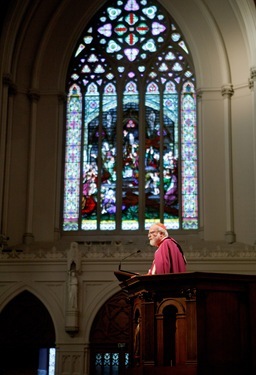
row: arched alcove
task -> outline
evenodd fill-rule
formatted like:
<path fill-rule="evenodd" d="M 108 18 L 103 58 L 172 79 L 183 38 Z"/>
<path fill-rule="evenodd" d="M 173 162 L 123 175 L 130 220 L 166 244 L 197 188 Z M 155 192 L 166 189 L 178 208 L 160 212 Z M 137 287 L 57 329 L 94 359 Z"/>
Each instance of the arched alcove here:
<path fill-rule="evenodd" d="M 164 365 L 168 366 L 177 364 L 176 363 L 176 339 L 175 341 L 176 333 L 176 317 L 177 311 L 176 307 L 172 305 L 167 305 L 163 311 L 163 332 L 164 346 L 163 344 L 164 350 L 163 354 L 164 356 Z"/>
<path fill-rule="evenodd" d="M 48 363 L 48 349 L 55 347 L 55 329 L 50 315 L 46 308 L 40 300 L 31 293 L 27 291 L 23 291 L 14 298 L 5 306 L 0 315 L 0 336 L 1 368 L 0 373 L 7 375 L 21 374 L 26 375 L 38 373 L 38 370 L 45 370 Z"/>
<path fill-rule="evenodd" d="M 158 363 L 164 366 L 176 366 L 184 363 L 186 356 L 186 338 L 187 334 L 186 319 L 186 305 L 183 298 L 168 298 L 163 300 L 161 304 L 158 307 L 156 316 L 157 332 L 158 361 Z"/>

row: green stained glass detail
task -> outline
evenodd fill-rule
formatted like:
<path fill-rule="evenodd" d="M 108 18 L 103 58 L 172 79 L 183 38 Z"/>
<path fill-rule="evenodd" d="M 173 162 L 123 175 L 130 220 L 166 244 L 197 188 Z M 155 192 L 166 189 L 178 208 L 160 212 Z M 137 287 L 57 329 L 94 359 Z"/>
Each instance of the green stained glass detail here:
<path fill-rule="evenodd" d="M 133 26 L 134 25 L 138 22 L 139 18 L 137 17 L 135 13 L 129 13 L 125 18 L 125 20 L 129 26 Z"/>
<path fill-rule="evenodd" d="M 110 53 L 116 52 L 121 50 L 121 46 L 113 40 L 112 40 L 110 41 L 109 42 L 106 50 L 109 54 Z"/>
<path fill-rule="evenodd" d="M 105 76 L 109 79 L 107 80 L 112 80 L 114 77 L 115 76 L 111 73 L 109 73 Z"/>
<path fill-rule="evenodd" d="M 192 72 L 188 71 L 186 71 L 185 74 L 185 76 L 189 78 L 193 75 Z"/>
<path fill-rule="evenodd" d="M 175 71 L 179 71 L 179 72 L 183 70 L 182 65 L 180 63 L 176 62 L 173 66 L 173 70 Z"/>
<path fill-rule="evenodd" d="M 167 64 L 163 63 L 159 66 L 159 70 L 160 72 L 167 71 L 168 71 L 168 67 Z"/>
<path fill-rule="evenodd" d="M 109 19 L 113 21 L 114 20 L 121 14 L 121 9 L 118 9 L 110 7 L 110 8 L 107 9 L 108 15 L 109 15 Z"/>
<path fill-rule="evenodd" d="M 136 28 L 136 29 L 140 35 L 145 35 L 147 32 L 148 34 L 149 28 L 147 25 L 148 24 L 142 23 L 140 23 Z"/>
<path fill-rule="evenodd" d="M 93 42 L 93 37 L 91 36 L 85 36 L 87 37 L 83 37 L 85 38 L 83 39 L 85 44 L 89 44 L 87 45 L 91 44 L 92 40 Z"/>
<path fill-rule="evenodd" d="M 156 51 L 157 47 L 155 42 L 154 39 L 149 39 L 147 42 L 142 45 L 142 49 L 147 51 L 154 52 Z"/>
<path fill-rule="evenodd" d="M 86 64 L 83 68 L 82 71 L 83 73 L 87 73 L 91 72 L 91 71 L 90 67 Z"/>
<path fill-rule="evenodd" d="M 166 60 L 175 60 L 175 58 L 176 58 L 174 53 L 170 52 L 168 52 L 165 57 Z"/>
<path fill-rule="evenodd" d="M 145 70 L 145 66 L 139 66 L 138 69 L 140 72 L 144 72 Z"/>
<path fill-rule="evenodd" d="M 127 32 L 127 29 L 125 25 L 121 24 L 119 24 L 114 30 L 118 36 L 121 36 Z M 119 39 L 121 42 L 123 41 Z"/>
<path fill-rule="evenodd" d="M 97 62 L 98 60 L 97 56 L 95 54 L 91 54 L 88 59 L 88 62 Z"/>
<path fill-rule="evenodd" d="M 179 36 L 181 35 L 177 33 L 173 33 L 171 36 L 172 40 L 175 42 L 179 41 L 181 36 Z"/>
<path fill-rule="evenodd" d="M 138 37 L 134 34 L 130 34 L 125 38 L 125 42 L 131 46 L 137 43 L 138 39 Z"/>
<path fill-rule="evenodd" d="M 141 11 L 147 16 L 149 17 L 147 18 L 153 19 L 155 18 L 157 10 L 157 7 L 155 6 L 150 6 L 152 7 L 145 8 Z"/>
<path fill-rule="evenodd" d="M 149 73 L 149 76 L 152 78 L 156 78 L 157 77 L 157 73 L 156 72 L 153 72 Z"/>
<path fill-rule="evenodd" d="M 101 66 L 103 65 L 97 65 L 95 69 L 95 73 L 104 73 L 105 71 L 105 69 Z"/>

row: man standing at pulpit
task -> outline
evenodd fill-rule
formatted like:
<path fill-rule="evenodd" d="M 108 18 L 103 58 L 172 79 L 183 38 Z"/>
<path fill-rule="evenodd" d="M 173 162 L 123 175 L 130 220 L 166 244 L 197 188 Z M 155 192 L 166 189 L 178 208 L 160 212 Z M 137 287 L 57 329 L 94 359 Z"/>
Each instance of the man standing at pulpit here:
<path fill-rule="evenodd" d="M 186 259 L 184 255 L 183 251 L 180 246 L 173 238 L 169 237 L 166 227 L 161 223 L 154 223 L 149 229 L 148 237 L 151 245 L 157 247 L 154 255 L 154 259 L 150 268 L 147 274 L 150 275 L 172 273 L 186 272 Z"/>

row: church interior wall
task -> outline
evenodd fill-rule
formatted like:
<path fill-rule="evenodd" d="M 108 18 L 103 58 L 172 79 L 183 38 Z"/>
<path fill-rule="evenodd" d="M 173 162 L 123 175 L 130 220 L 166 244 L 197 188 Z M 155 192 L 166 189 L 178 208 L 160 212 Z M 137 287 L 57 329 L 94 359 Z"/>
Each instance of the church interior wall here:
<path fill-rule="evenodd" d="M 240 90 L 237 90 L 233 99 L 232 128 L 233 150 L 233 161 L 234 198 L 235 226 L 237 234 L 237 241 L 243 243 L 253 243 L 255 215 L 255 182 L 253 170 L 255 169 L 255 157 L 254 153 L 255 145 L 255 135 L 253 116 L 250 110 L 252 98 L 246 87 Z M 246 148 L 246 153 L 242 152 L 245 150 Z"/>
<path fill-rule="evenodd" d="M 96 0 L 91 2 L 75 0 L 46 1 L 13 1 L 13 11 L 9 12 L 0 37 L 0 138 L 2 147 L 0 154 L 5 163 L 0 162 L 0 175 L 6 178 L 0 183 L 1 207 L 1 229 L 9 238 L 10 252 L 0 252 L 0 312 L 12 298 L 23 290 L 30 290 L 45 304 L 53 319 L 56 331 L 56 339 L 61 351 L 77 346 L 79 353 L 89 342 L 89 333 L 96 313 L 108 298 L 120 289 L 114 273 L 123 257 L 140 248 L 141 253 L 131 258 L 124 265 L 133 272 L 146 273 L 152 260 L 154 250 L 149 246 L 146 234 L 126 237 L 108 235 L 101 241 L 90 236 L 83 237 L 67 236 L 61 232 L 60 225 L 61 220 L 62 174 L 64 143 L 65 82 L 68 65 L 73 53 L 75 45 L 86 24 L 103 2 Z M 255 127 L 254 78 L 251 69 L 255 67 L 255 6 L 252 0 L 245 0 L 242 5 L 240 0 L 160 0 L 161 4 L 171 13 L 179 25 L 192 52 L 198 85 L 199 103 L 198 123 L 199 139 L 200 231 L 196 235 L 172 234 L 181 244 L 188 258 L 188 272 L 218 272 L 256 274 L 255 223 L 256 208 L 255 201 L 255 185 L 256 181 L 255 164 Z M 82 258 L 79 276 L 79 332 L 73 337 L 65 330 L 67 295 L 67 262 L 72 242 L 76 242 Z M 230 207 L 227 202 L 230 196 L 227 187 L 228 172 L 232 181 L 234 230 L 236 239 L 233 243 L 226 243 L 225 234 L 229 229 Z M 30 223 L 34 240 L 28 244 L 23 241 Z M 225 95 L 222 90 L 227 87 L 234 93 Z M 231 172 L 229 171 L 229 149 L 231 145 Z M 225 103 L 229 99 L 231 104 L 229 114 Z M 13 94 L 7 99 L 8 88 Z M 226 132 L 230 124 L 230 135 Z M 3 77 L 9 82 L 6 86 Z"/>
<path fill-rule="evenodd" d="M 18 91 L 23 90 L 23 99 L 21 94 L 14 98 L 15 107 L 19 107 L 19 100 L 27 101 L 27 90 L 36 90 L 39 96 L 36 106 L 35 155 L 35 172 L 33 224 L 36 237 L 39 241 L 52 239 L 53 231 L 49 227 L 55 219 L 55 205 L 60 203 L 53 200 L 59 199 L 54 188 L 61 183 L 61 174 L 56 175 L 56 169 L 61 168 L 60 155 L 63 151 L 60 124 L 58 120 L 58 107 L 56 103 L 60 94 L 64 88 L 65 76 L 59 76 L 59 66 L 67 68 L 67 55 L 71 56 L 73 45 L 66 42 L 64 35 L 60 36 L 57 27 L 64 31 L 59 26 L 60 20 L 59 13 L 55 11 L 52 23 L 48 21 L 46 36 L 34 31 L 36 27 L 42 30 L 47 18 L 45 17 L 40 18 L 40 26 L 38 26 L 38 16 L 30 17 L 26 29 L 17 49 L 21 53 L 14 59 L 18 69 L 17 78 Z M 232 67 L 232 61 L 236 66 L 237 56 L 236 49 L 240 51 L 239 57 L 247 55 L 243 53 L 244 47 L 241 42 L 242 37 L 229 40 L 231 33 L 226 32 L 223 37 L 214 25 L 216 21 L 206 6 L 199 4 L 194 4 L 193 11 L 195 15 L 195 20 L 189 13 L 183 14 L 184 22 L 195 22 L 189 29 L 193 29 L 193 36 L 190 36 L 193 52 L 193 44 L 200 52 L 200 71 L 198 82 L 199 88 L 202 93 L 202 109 L 204 113 L 203 122 L 199 126 L 204 134 L 212 133 L 207 139 L 212 147 L 214 142 L 209 141 L 215 138 L 215 142 L 218 146 L 218 151 L 213 159 L 212 154 L 217 148 L 206 146 L 206 142 L 198 145 L 204 150 L 203 161 L 206 171 L 199 177 L 205 180 L 202 184 L 203 188 L 210 186 L 201 193 L 206 203 L 204 206 L 206 211 L 204 224 L 206 239 L 222 239 L 225 232 L 224 218 L 225 214 L 225 196 L 223 184 L 225 184 L 225 172 L 222 155 L 224 144 L 223 137 L 219 137 L 221 129 L 225 132 L 223 101 L 221 94 L 222 85 L 230 84 L 229 79 L 236 79 L 240 84 L 244 84 L 245 76 L 248 80 L 248 68 L 239 70 L 240 77 Z M 29 140 L 29 129 L 27 125 L 30 117 L 29 109 L 27 104 L 28 111 L 18 113 L 19 121 L 13 121 L 13 133 L 19 129 L 22 121 L 25 127 L 23 135 L 27 134 L 24 149 L 19 152 L 24 155 L 28 152 Z M 213 189 L 217 192 L 219 199 L 215 204 L 216 210 L 212 209 L 213 200 L 209 199 Z M 228 18 L 228 25 L 233 31 L 235 19 L 234 14 Z M 204 32 L 197 26 L 211 19 L 210 27 L 205 26 Z M 211 90 L 216 90 L 216 96 L 219 100 L 210 99 Z M 11 158 L 16 158 L 17 149 L 12 147 Z M 48 197 L 43 208 L 41 203 L 44 196 Z M 227 55 L 229 47 L 235 57 Z M 21 241 L 24 229 L 21 228 L 19 237 Z M 177 4 L 177 14 L 182 12 L 181 8 Z M 249 66 L 242 61 L 239 66 Z M 7 226 L 12 227 L 14 223 L 10 222 Z M 223 19 L 221 18 L 218 24 L 222 25 Z M 24 186 L 27 182 L 26 178 L 22 182 Z M 26 173 L 22 173 L 21 179 L 25 177 Z M 12 236 L 11 241 L 18 241 Z M 34 42 L 30 43 L 32 34 Z M 215 173 L 206 172 L 213 169 Z M 226 33 L 229 39 L 225 42 Z M 223 118 L 215 118 L 222 114 Z M 27 162 L 24 160 L 23 170 Z M 203 98 L 208 95 L 208 101 Z M 237 49 L 232 47 L 233 42 Z M 195 54 L 197 62 L 199 57 Z M 62 48 L 65 53 L 61 53 Z M 45 165 L 50 165 L 46 169 Z M 210 205 L 209 210 L 206 205 Z M 49 148 L 52 152 L 48 153 Z"/>

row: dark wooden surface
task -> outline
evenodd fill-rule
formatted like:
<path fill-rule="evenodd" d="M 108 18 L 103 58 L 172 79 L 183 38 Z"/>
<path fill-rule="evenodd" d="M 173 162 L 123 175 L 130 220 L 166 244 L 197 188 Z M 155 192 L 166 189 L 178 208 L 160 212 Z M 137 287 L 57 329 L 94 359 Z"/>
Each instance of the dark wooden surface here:
<path fill-rule="evenodd" d="M 192 273 L 136 276 L 124 281 L 120 285 L 130 299 L 133 309 L 131 332 L 135 330 L 135 315 L 140 317 L 141 322 L 140 339 L 140 356 L 134 361 L 130 373 L 134 374 L 183 375 L 243 375 L 256 374 L 256 275 L 246 275 L 196 272 Z M 174 308 L 176 322 L 172 323 L 172 312 Z M 174 346 L 176 355 L 170 354 Z M 164 359 L 169 357 L 169 363 Z"/>

